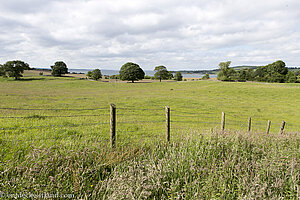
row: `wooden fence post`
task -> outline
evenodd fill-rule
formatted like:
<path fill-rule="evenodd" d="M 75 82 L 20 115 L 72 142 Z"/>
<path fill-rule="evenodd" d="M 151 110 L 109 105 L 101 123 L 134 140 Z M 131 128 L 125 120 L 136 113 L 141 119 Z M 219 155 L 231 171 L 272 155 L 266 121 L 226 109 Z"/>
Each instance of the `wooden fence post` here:
<path fill-rule="evenodd" d="M 281 127 L 279 133 L 279 134 L 283 134 L 284 132 L 285 125 L 285 121 L 282 121 Z"/>
<path fill-rule="evenodd" d="M 166 138 L 167 142 L 170 142 L 170 108 L 167 106 L 165 106 L 166 118 Z"/>
<path fill-rule="evenodd" d="M 252 131 L 251 130 L 251 117 L 249 117 L 248 120 L 248 132 Z"/>
<path fill-rule="evenodd" d="M 222 112 L 221 126 L 221 132 L 223 135 L 225 128 L 225 114 L 226 113 Z"/>
<path fill-rule="evenodd" d="M 110 126 L 111 142 L 111 147 L 114 148 L 116 147 L 116 106 L 114 104 L 110 104 Z"/>
<path fill-rule="evenodd" d="M 266 134 L 269 134 L 271 123 L 271 121 L 269 119 L 268 122 Z"/>

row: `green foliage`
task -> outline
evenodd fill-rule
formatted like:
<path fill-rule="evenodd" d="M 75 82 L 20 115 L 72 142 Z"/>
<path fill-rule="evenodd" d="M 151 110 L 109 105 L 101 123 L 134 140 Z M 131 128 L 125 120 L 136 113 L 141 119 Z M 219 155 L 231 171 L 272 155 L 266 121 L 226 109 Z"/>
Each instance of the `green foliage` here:
<path fill-rule="evenodd" d="M 88 77 L 89 78 L 94 80 L 98 80 L 102 78 L 102 75 L 101 70 L 97 69 L 96 69 L 92 71 L 88 71 L 87 75 Z"/>
<path fill-rule="evenodd" d="M 254 79 L 254 70 L 252 69 L 244 69 L 237 71 L 237 80 L 240 81 L 244 82 L 245 81 L 253 81 Z"/>
<path fill-rule="evenodd" d="M 119 74 L 115 75 L 111 75 L 110 78 L 111 79 L 120 79 L 120 78 Z"/>
<path fill-rule="evenodd" d="M 3 66 L 3 65 L 0 64 L 0 76 L 5 76 L 6 72 L 5 74 L 5 70 Z"/>
<path fill-rule="evenodd" d="M 66 74 L 68 73 L 68 69 L 66 64 L 62 61 L 59 61 L 55 62 L 54 66 L 51 66 L 52 72 L 51 74 L 54 76 L 58 76 L 58 77 L 62 75 L 62 74 Z"/>
<path fill-rule="evenodd" d="M 174 76 L 174 80 L 178 81 L 182 81 L 183 76 L 182 76 L 181 72 L 176 72 Z"/>
<path fill-rule="evenodd" d="M 154 77 L 157 79 L 159 79 L 161 83 L 161 80 L 165 80 L 172 78 L 172 74 L 169 72 L 165 66 L 157 66 L 157 68 L 156 66 L 154 70 L 155 72 Z"/>
<path fill-rule="evenodd" d="M 258 67 L 254 74 L 255 74 L 255 80 L 259 81 L 268 82 L 275 82 L 282 83 L 287 81 L 288 79 L 286 76 L 288 72 L 288 68 L 286 66 L 285 68 L 285 63 L 283 61 L 279 60 L 271 64 L 269 64 L 265 66 Z"/>
<path fill-rule="evenodd" d="M 217 76 L 217 79 L 223 81 L 232 81 L 237 79 L 236 72 L 234 69 L 230 68 L 229 67 L 230 63 L 231 65 L 231 61 L 226 61 L 228 62 L 222 62 L 219 64 L 220 70 L 220 71 Z"/>
<path fill-rule="evenodd" d="M 291 71 L 289 71 L 286 75 L 286 81 L 284 82 L 291 83 L 296 83 L 297 81 L 297 77 L 295 73 Z"/>
<path fill-rule="evenodd" d="M 229 68 L 230 62 L 230 61 L 226 62 L 222 62 L 219 64 L 220 68 L 220 72 L 218 74 L 218 80 L 227 81 L 251 81 L 256 80 L 254 81 L 269 82 L 275 82 L 279 83 L 288 82 L 297 82 L 297 77 L 298 76 L 293 73 L 288 73 L 288 69 L 283 61 L 279 60 L 271 64 L 265 65 L 267 66 L 262 66 L 258 67 L 255 71 L 252 69 L 243 69 L 236 71 L 232 68 Z"/>
<path fill-rule="evenodd" d="M 1 71 L 2 71 L 2 75 L 4 71 L 4 75 L 6 74 L 10 77 L 14 77 L 15 79 L 16 80 L 23 76 L 22 73 L 25 71 L 23 70 L 28 70 L 30 69 L 28 64 L 22 61 L 18 60 L 13 60 L 15 61 L 9 61 L 4 64 Z"/>
<path fill-rule="evenodd" d="M 207 72 L 202 78 L 202 80 L 206 80 L 210 78 L 209 74 Z"/>
<path fill-rule="evenodd" d="M 132 81 L 133 84 L 135 80 L 136 81 L 143 79 L 145 75 L 144 71 L 138 66 L 140 65 L 131 62 L 127 62 L 129 63 L 124 64 L 121 68 L 119 72 L 120 76 L 120 79 L 124 81 L 126 80 L 128 81 Z"/>

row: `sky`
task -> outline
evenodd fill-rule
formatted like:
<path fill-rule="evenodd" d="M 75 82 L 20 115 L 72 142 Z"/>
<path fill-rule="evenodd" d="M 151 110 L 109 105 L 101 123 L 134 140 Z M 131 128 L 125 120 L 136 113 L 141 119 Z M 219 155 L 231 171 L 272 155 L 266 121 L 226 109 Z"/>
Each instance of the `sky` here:
<path fill-rule="evenodd" d="M 190 70 L 213 69 L 218 68 L 219 63 L 225 61 L 232 61 L 231 66 L 250 65 L 265 65 L 282 59 L 289 66 L 300 66 L 300 0 L 294 0 L 0 0 L 0 63 L 4 63 L 9 60 L 22 60 L 26 62 L 32 67 L 49 68 L 57 61 L 64 61 L 69 68 L 88 69 L 118 69 L 127 62 L 133 62 L 138 64 L 145 70 L 152 70 L 159 65 L 164 65 L 170 70 Z"/>

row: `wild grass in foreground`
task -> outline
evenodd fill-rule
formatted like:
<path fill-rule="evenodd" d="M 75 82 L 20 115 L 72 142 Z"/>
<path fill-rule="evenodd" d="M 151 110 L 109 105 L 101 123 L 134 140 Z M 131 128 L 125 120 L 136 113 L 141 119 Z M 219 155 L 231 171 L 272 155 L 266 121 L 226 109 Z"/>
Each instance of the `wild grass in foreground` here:
<path fill-rule="evenodd" d="M 300 140 L 299 135 L 272 135 L 258 134 L 234 133 L 222 135 L 202 133 L 193 135 L 182 140 L 168 144 L 160 142 L 153 146 L 120 147 L 114 151 L 104 146 L 94 149 L 84 147 L 73 150 L 69 150 L 63 146 L 43 147 L 32 146 L 25 151 L 15 151 L 14 156 L 5 163 L 0 172 L 0 191 L 4 193 L 56 193 L 73 194 L 76 199 L 300 199 L 300 157 L 299 152 Z"/>

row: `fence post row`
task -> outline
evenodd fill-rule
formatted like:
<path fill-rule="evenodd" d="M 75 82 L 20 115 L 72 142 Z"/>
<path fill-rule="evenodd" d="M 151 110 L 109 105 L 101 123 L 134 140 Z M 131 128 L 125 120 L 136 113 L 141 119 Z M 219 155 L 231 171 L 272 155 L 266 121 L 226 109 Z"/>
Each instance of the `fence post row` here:
<path fill-rule="evenodd" d="M 225 114 L 226 113 L 222 112 L 221 126 L 221 133 L 223 134 L 225 130 Z"/>
<path fill-rule="evenodd" d="M 110 104 L 110 126 L 111 142 L 111 147 L 114 148 L 116 147 L 116 106 L 114 104 Z"/>
<path fill-rule="evenodd" d="M 166 118 L 166 138 L 167 142 L 170 142 L 170 108 L 169 106 L 165 106 Z"/>

